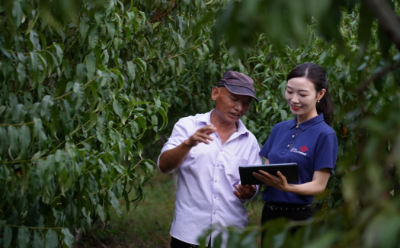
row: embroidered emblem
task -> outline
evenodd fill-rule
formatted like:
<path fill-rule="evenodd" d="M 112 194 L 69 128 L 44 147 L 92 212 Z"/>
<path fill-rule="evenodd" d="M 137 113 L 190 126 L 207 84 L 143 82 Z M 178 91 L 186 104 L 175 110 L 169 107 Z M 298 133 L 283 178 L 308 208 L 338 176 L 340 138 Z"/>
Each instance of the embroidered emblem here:
<path fill-rule="evenodd" d="M 305 152 L 309 150 L 307 147 L 308 146 L 304 146 L 300 147 L 300 150 L 303 152 Z"/>
<path fill-rule="evenodd" d="M 289 151 L 292 152 L 297 153 L 303 155 L 303 156 L 307 156 L 307 153 L 306 153 L 302 151 L 297 150 L 296 148 L 293 148 Z M 305 146 L 306 150 L 304 151 L 308 151 L 308 148 L 306 147 Z M 302 150 L 303 147 L 304 149 L 304 146 L 299 148 Z"/>

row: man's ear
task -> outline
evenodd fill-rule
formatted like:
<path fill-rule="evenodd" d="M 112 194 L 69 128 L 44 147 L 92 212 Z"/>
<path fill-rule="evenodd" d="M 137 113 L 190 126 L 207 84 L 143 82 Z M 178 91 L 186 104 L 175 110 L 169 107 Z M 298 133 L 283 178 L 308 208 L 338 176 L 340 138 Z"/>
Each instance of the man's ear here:
<path fill-rule="evenodd" d="M 220 89 L 219 88 L 215 86 L 216 87 L 213 87 L 211 95 L 212 99 L 212 100 L 216 101 L 220 93 Z"/>

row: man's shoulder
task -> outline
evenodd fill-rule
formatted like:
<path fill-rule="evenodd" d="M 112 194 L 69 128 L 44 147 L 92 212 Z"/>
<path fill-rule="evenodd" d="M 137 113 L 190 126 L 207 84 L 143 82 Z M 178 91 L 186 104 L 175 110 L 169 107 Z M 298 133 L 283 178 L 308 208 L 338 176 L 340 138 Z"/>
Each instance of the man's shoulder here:
<path fill-rule="evenodd" d="M 246 134 L 247 139 L 251 140 L 249 141 L 255 141 L 258 145 L 257 139 L 253 133 L 249 130 L 247 129 L 246 125 L 242 122 L 240 121 L 243 126 L 244 129 L 242 131 L 245 136 Z"/>
<path fill-rule="evenodd" d="M 178 121 L 179 122 L 191 122 L 200 121 L 206 118 L 207 115 L 209 115 L 209 113 L 199 113 L 197 114 L 188 116 L 180 118 Z"/>
<path fill-rule="evenodd" d="M 192 115 L 180 118 L 176 123 L 175 125 L 176 127 L 179 126 L 184 128 L 188 130 L 196 128 L 197 124 L 200 122 L 207 122 L 207 118 L 209 118 L 209 113 L 199 113 L 201 114 Z"/>

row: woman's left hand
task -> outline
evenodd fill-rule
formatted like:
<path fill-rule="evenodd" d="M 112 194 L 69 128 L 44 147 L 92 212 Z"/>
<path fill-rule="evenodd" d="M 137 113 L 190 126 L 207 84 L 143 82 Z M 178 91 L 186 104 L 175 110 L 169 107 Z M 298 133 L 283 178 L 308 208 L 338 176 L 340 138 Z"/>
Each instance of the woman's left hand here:
<path fill-rule="evenodd" d="M 287 182 L 287 180 L 285 176 L 279 171 L 277 173 L 278 177 L 270 174 L 264 171 L 260 170 L 259 173 L 254 172 L 253 174 L 257 179 L 261 181 L 266 185 L 274 187 L 281 191 L 289 191 L 290 186 Z"/>

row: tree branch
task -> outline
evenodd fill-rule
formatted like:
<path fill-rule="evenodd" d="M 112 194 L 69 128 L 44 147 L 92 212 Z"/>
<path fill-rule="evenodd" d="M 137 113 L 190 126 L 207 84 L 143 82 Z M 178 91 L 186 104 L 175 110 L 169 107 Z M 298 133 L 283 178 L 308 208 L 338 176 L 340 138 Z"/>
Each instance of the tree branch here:
<path fill-rule="evenodd" d="M 390 72 L 395 70 L 400 67 L 400 61 L 397 62 L 397 63 L 380 71 L 376 72 L 373 76 L 364 81 L 362 84 L 357 87 L 357 92 L 363 92 L 369 85 L 369 84 L 385 75 Z"/>
<path fill-rule="evenodd" d="M 378 20 L 380 27 L 385 31 L 388 36 L 396 46 L 400 52 L 400 20 L 396 13 L 385 0 L 364 0 L 368 6 L 370 10 Z"/>
<path fill-rule="evenodd" d="M 178 6 L 182 1 L 183 0 L 179 0 L 178 4 L 176 1 L 177 0 L 171 0 L 176 3 L 174 5 L 169 11 L 167 10 L 166 10 L 162 12 L 161 11 L 159 15 L 158 13 L 158 9 L 157 9 L 153 18 L 148 22 L 153 23 L 163 18 L 176 9 Z"/>

